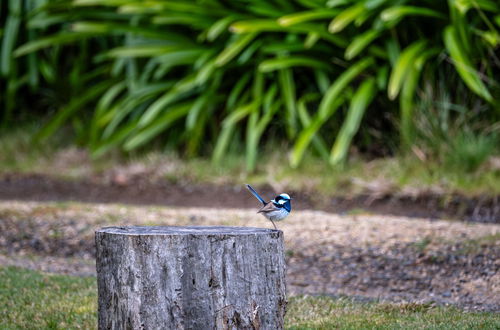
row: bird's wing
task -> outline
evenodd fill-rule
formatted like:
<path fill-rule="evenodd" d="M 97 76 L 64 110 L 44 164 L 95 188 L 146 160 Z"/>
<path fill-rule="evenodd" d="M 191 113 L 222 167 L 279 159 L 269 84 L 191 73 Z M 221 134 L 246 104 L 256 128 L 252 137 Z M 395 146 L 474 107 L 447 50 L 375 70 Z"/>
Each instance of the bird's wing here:
<path fill-rule="evenodd" d="M 274 211 L 279 210 L 273 203 L 272 201 L 271 201 L 267 203 L 257 212 L 260 213 L 268 213 Z"/>
<path fill-rule="evenodd" d="M 246 184 L 246 186 L 253 195 L 264 205 L 266 205 L 266 203 L 263 198 L 261 198 L 259 194 L 248 184 Z"/>

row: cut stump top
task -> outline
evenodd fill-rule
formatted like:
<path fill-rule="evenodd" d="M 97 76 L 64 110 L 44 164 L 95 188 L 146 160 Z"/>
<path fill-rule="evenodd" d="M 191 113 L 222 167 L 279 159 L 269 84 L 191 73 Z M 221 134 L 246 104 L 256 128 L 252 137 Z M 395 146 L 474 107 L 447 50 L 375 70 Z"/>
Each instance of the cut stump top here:
<path fill-rule="evenodd" d="M 252 227 L 241 227 L 219 226 L 114 226 L 112 227 L 106 227 L 96 230 L 96 233 L 138 236 L 161 235 L 232 235 L 236 236 L 241 235 L 267 234 L 281 232 L 278 230 Z"/>

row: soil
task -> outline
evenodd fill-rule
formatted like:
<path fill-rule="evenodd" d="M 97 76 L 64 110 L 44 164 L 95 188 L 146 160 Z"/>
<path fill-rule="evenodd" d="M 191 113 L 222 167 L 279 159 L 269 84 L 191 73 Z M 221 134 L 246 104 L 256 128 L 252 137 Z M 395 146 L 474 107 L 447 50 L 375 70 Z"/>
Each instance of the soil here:
<path fill-rule="evenodd" d="M 292 215 L 277 226 L 285 232 L 287 255 L 287 283 L 289 295 L 301 294 L 346 296 L 372 300 L 417 302 L 455 305 L 466 310 L 500 311 L 500 196 L 468 198 L 460 195 L 439 196 L 431 193 L 414 196 L 370 193 L 352 197 L 338 196 L 326 196 L 310 191 L 288 191 L 294 199 Z M 92 176 L 79 180 L 68 180 L 39 174 L 9 174 L 0 176 L 0 265 L 10 265 L 50 272 L 83 276 L 95 275 L 94 256 L 94 229 L 107 225 L 220 225 L 271 226 L 255 213 L 258 203 L 242 185 L 216 185 L 151 179 L 144 175 L 134 176 Z M 274 197 L 275 191 L 269 186 L 255 187 L 267 198 Z M 443 217 L 465 221 L 442 221 Z M 61 203 L 72 201 L 87 203 Z"/>
<path fill-rule="evenodd" d="M 290 296 L 300 294 L 346 296 L 364 299 L 399 302 L 406 301 L 429 304 L 451 304 L 467 310 L 500 311 L 500 225 L 437 220 L 366 214 L 334 214 L 321 211 L 294 210 L 290 216 L 277 226 L 284 232 L 287 257 L 287 289 Z M 230 225 L 271 228 L 271 224 L 252 210 L 221 207 L 172 207 L 40 202 L 4 201 L 0 205 L 0 264 L 74 275 L 94 275 L 94 229 L 109 225 Z"/>
<path fill-rule="evenodd" d="M 45 175 L 29 174 L 10 174 L 0 176 L 0 200 L 49 201 L 77 201 L 95 203 L 121 203 L 139 205 L 154 205 L 192 207 L 255 208 L 255 201 L 249 195 L 244 186 L 183 183 L 173 183 L 165 180 L 153 182 L 144 176 L 128 178 L 95 176 L 82 180 L 65 180 Z M 321 210 L 334 213 L 350 213 L 363 212 L 413 217 L 423 217 L 433 219 L 450 218 L 473 222 L 500 223 L 500 196 L 481 196 L 472 198 L 456 194 L 443 196 L 432 193 L 421 193 L 416 196 L 389 194 L 363 194 L 355 196 L 324 196 L 316 192 L 293 191 L 288 192 L 294 199 L 294 210 Z M 268 186 L 262 186 L 257 189 L 269 199 L 275 196 L 275 192 Z"/>

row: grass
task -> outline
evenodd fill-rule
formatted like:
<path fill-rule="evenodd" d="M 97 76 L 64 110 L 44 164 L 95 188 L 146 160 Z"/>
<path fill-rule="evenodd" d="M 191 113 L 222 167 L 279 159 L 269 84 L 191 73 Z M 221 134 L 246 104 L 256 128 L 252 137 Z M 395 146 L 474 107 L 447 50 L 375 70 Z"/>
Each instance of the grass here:
<path fill-rule="evenodd" d="M 74 146 L 67 145 L 61 137 L 55 137 L 47 143 L 34 145 L 31 140 L 36 129 L 29 127 L 0 135 L 0 150 L 6 150 L 0 154 L 0 174 L 11 173 L 37 173 L 72 179 L 83 179 L 89 176 L 109 172 L 119 167 L 121 172 L 133 175 L 143 173 L 149 178 L 173 182 L 223 184 L 242 184 L 248 182 L 264 184 L 269 183 L 277 189 L 285 188 L 299 191 L 318 191 L 324 194 L 347 196 L 363 193 L 398 193 L 414 195 L 419 193 L 434 192 L 441 194 L 459 193 L 466 196 L 488 195 L 492 196 L 500 194 L 500 169 L 498 164 L 500 157 L 493 157 L 472 173 L 461 167 L 445 165 L 431 159 L 420 160 L 414 155 L 381 158 L 369 161 L 358 156 L 353 156 L 345 167 L 332 167 L 312 156 L 306 157 L 299 168 L 294 169 L 289 166 L 287 160 L 289 155 L 275 150 L 285 149 L 278 146 L 262 151 L 256 171 L 252 173 L 246 172 L 244 155 L 234 153 L 227 155 L 223 163 L 215 167 L 207 158 L 184 158 L 172 153 L 153 152 L 126 156 L 114 154 L 98 159 L 91 159 L 87 152 Z"/>
<path fill-rule="evenodd" d="M 500 327 L 500 314 L 487 312 L 465 312 L 453 307 L 437 307 L 432 304 L 359 302 L 346 298 L 316 297 L 303 296 L 290 298 L 285 323 L 287 329 L 332 329 L 336 328 L 351 329 L 367 328 L 374 329 L 418 328 L 435 329 L 470 329 L 474 328 L 493 329 Z M 0 329 L 42 328 L 47 329 L 89 329 L 96 328 L 96 284 L 94 276 L 87 278 L 46 274 L 12 267 L 0 268 Z"/>
<path fill-rule="evenodd" d="M 9 267 L 0 269 L 0 329 L 31 329 L 35 328 L 52 329 L 89 329 L 96 328 L 96 313 L 97 307 L 95 278 L 87 278 L 56 275 L 50 275 L 22 269 Z"/>
<path fill-rule="evenodd" d="M 437 307 L 430 304 L 408 303 L 366 303 L 356 302 L 351 299 L 344 298 L 314 297 L 297 297 L 291 299 L 287 316 L 286 324 L 289 329 L 412 329 L 494 329 L 500 327 L 500 315 L 494 313 L 464 312 L 453 307 Z"/>

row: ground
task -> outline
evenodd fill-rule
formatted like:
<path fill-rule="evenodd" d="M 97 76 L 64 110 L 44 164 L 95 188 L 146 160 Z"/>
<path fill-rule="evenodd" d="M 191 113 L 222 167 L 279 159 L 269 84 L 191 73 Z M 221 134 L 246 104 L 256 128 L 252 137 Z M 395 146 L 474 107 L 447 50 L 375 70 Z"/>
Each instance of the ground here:
<path fill-rule="evenodd" d="M 324 211 L 304 210 L 297 206 L 285 221 L 278 223 L 279 229 L 284 231 L 287 256 L 287 283 L 289 296 L 301 294 L 347 296 L 362 300 L 425 303 L 442 305 L 451 304 L 466 310 L 500 311 L 500 224 L 491 224 L 367 214 L 363 212 L 352 212 L 348 214 L 336 214 Z M 252 209 L 235 208 L 231 205 L 212 207 L 137 206 L 130 205 L 65 202 L 32 202 L 3 200 L 0 204 L 0 264 L 18 266 L 57 273 L 87 276 L 94 274 L 94 230 L 102 225 L 226 225 L 268 227 L 273 226 Z M 255 203 L 249 194 L 249 205 Z"/>
<path fill-rule="evenodd" d="M 446 193 L 447 189 L 429 187 L 428 183 L 418 186 L 418 175 L 415 183 L 398 188 L 389 178 L 403 178 L 407 175 L 388 175 L 399 170 L 384 162 L 378 170 L 369 164 L 348 175 L 350 186 L 346 195 L 332 195 L 328 194 L 329 180 L 324 184 L 307 178 L 324 178 L 325 168 L 307 169 L 309 175 L 301 176 L 299 171 L 291 176 L 287 171 L 281 180 L 271 180 L 278 175 L 275 166 L 265 167 L 271 177 L 241 177 L 241 172 L 228 170 L 222 175 L 206 162 L 179 164 L 169 158 L 147 159 L 121 166 L 113 162 L 100 171 L 90 162 L 85 152 L 67 152 L 44 158 L 39 157 L 22 172 L 4 171 L 0 173 L 0 266 L 16 266 L 51 273 L 75 275 L 84 278 L 95 275 L 94 254 L 94 229 L 110 225 L 228 225 L 272 228 L 272 224 L 256 213 L 259 204 L 246 190 L 243 183 L 259 181 L 269 183 L 255 186 L 265 198 L 272 198 L 276 192 L 286 191 L 294 198 L 292 214 L 277 226 L 284 232 L 287 263 L 287 288 L 290 296 L 300 300 L 302 295 L 341 297 L 335 308 L 342 309 L 344 296 L 361 302 L 374 301 L 398 302 L 398 305 L 378 305 L 371 311 L 376 315 L 383 306 L 393 306 L 397 315 L 401 306 L 417 309 L 438 305 L 452 305 L 463 311 L 500 311 L 500 196 L 484 184 L 480 194 L 469 196 L 463 193 Z M 17 169 L 19 164 L 30 164 L 22 157 L 12 165 Z M 366 171 L 382 172 L 371 180 Z M 362 187 L 361 193 L 356 193 L 351 181 Z M 340 180 L 335 190 L 341 190 L 344 181 Z M 497 182 L 486 176 L 481 182 Z"/>

